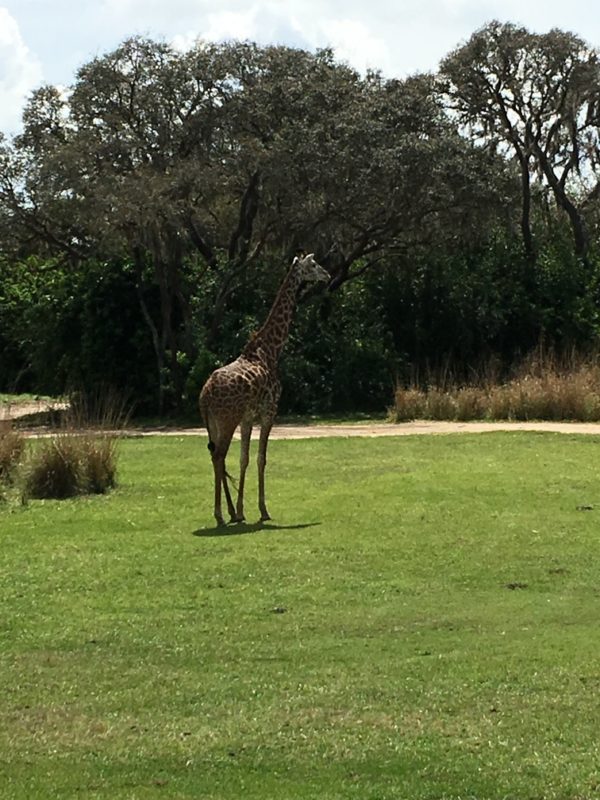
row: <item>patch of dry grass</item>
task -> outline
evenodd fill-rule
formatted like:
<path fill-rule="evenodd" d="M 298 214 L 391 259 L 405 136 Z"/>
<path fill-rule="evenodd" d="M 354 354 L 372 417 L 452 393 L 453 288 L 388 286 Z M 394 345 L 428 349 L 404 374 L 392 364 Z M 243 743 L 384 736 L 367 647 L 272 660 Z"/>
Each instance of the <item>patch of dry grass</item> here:
<path fill-rule="evenodd" d="M 60 430 L 51 438 L 42 441 L 32 453 L 25 472 L 23 493 L 24 499 L 63 499 L 83 494 L 103 494 L 115 486 L 117 467 L 117 450 L 121 431 L 125 425 L 128 415 L 123 402 L 113 392 L 92 395 L 80 394 L 73 397 L 70 406 Z"/>
<path fill-rule="evenodd" d="M 478 419 L 523 421 L 536 420 L 600 421 L 600 364 L 597 359 L 584 361 L 573 358 L 561 361 L 551 356 L 528 359 L 510 380 L 503 382 L 475 381 L 473 385 L 441 386 L 433 384 L 424 388 L 413 387 L 397 387 L 394 405 L 390 410 L 390 418 L 397 423 L 419 418 L 441 420 L 474 420 Z"/>

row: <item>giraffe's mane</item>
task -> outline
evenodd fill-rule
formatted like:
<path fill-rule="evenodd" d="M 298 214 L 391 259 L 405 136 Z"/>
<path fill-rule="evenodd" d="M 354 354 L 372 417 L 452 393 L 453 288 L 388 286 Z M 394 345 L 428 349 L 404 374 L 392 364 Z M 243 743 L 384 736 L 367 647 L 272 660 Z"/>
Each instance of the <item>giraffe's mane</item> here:
<path fill-rule="evenodd" d="M 258 330 L 254 330 L 250 335 L 248 340 L 242 349 L 241 354 L 245 356 L 251 355 L 256 352 L 258 336 Z"/>
<path fill-rule="evenodd" d="M 259 329 L 252 332 L 248 340 L 241 351 L 242 355 L 249 356 L 256 354 L 258 346 L 260 345 L 261 335 L 265 329 L 267 329 L 272 319 L 274 311 L 278 306 L 283 293 L 288 291 L 289 285 L 292 279 L 293 265 L 292 265 L 279 288 L 268 315 L 264 323 Z"/>

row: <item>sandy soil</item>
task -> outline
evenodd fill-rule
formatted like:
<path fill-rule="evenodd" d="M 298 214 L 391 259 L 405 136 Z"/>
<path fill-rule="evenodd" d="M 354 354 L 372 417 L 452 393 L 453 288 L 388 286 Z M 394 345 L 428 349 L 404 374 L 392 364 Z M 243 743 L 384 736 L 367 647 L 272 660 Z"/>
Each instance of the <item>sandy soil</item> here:
<path fill-rule="evenodd" d="M 558 422 L 479 422 L 419 421 L 396 424 L 383 422 L 336 424 L 304 425 L 284 424 L 275 425 L 271 435 L 272 439 L 292 439 L 319 438 L 336 436 L 345 437 L 369 437 L 459 433 L 481 433 L 497 431 L 537 431 L 574 434 L 587 434 L 600 435 L 600 423 Z M 0 419 L 14 419 L 28 415 L 49 410 L 50 406 L 44 402 L 31 402 L 24 404 L 12 405 L 0 404 Z M 200 427 L 184 428 L 135 429 L 129 432 L 131 436 L 158 435 L 202 435 L 206 432 Z M 51 408 L 61 408 L 65 405 L 55 404 Z"/>

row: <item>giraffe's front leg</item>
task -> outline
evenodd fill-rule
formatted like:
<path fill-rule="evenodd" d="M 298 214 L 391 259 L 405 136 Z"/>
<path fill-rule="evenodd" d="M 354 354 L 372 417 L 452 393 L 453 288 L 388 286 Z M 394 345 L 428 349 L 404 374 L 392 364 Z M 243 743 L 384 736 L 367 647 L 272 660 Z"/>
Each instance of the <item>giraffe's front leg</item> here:
<path fill-rule="evenodd" d="M 231 522 L 236 522 L 236 511 L 233 502 L 228 482 L 229 476 L 227 472 L 224 459 L 223 464 L 223 487 L 225 494 L 228 510 Z"/>
<path fill-rule="evenodd" d="M 249 461 L 249 454 L 252 426 L 252 422 L 242 422 L 241 427 L 240 462 L 240 472 L 238 490 L 236 513 L 236 521 L 241 522 L 245 520 L 244 511 L 244 494 L 245 476 Z"/>
<path fill-rule="evenodd" d="M 213 457 L 214 483 L 214 514 L 217 525 L 222 527 L 225 523 L 222 513 L 221 502 L 221 490 L 223 479 L 224 463 L 222 459 Z"/>
<path fill-rule="evenodd" d="M 271 519 L 266 507 L 265 496 L 265 484 L 264 477 L 266 464 L 267 460 L 266 456 L 268 441 L 273 422 L 270 418 L 267 422 L 263 422 L 261 427 L 257 462 L 258 470 L 258 483 L 260 522 Z"/>

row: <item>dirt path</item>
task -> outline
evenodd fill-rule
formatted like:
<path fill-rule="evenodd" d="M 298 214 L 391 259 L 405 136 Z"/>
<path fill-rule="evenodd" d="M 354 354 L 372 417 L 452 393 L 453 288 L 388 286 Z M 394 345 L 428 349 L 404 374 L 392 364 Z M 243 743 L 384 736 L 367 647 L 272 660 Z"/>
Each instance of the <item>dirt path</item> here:
<path fill-rule="evenodd" d="M 57 410 L 66 409 L 67 403 L 39 401 L 32 400 L 20 403 L 10 403 L 0 402 L 0 420 L 17 419 L 26 416 Z"/>
<path fill-rule="evenodd" d="M 383 422 L 378 423 L 333 425 L 303 426 L 282 425 L 274 427 L 272 437 L 289 439 L 331 436 L 361 436 L 368 437 L 460 433 L 480 433 L 507 430 L 542 431 L 564 433 L 600 434 L 600 424 L 584 423 L 528 422 L 462 422 L 417 420 L 417 421 L 395 424 Z"/>
<path fill-rule="evenodd" d="M 310 425 L 286 424 L 275 425 L 271 435 L 272 439 L 293 439 L 320 438 L 336 436 L 343 437 L 370 437 L 461 433 L 481 433 L 497 431 L 537 431 L 574 434 L 600 435 L 600 423 L 560 422 L 463 422 L 420 420 L 397 424 L 382 422 Z M 0 404 L 0 420 L 17 418 L 65 406 L 58 404 L 51 406 L 43 402 L 31 402 L 22 404 Z M 195 435 L 204 435 L 206 431 L 202 427 L 180 428 L 131 429 L 128 434 L 132 436 L 165 435 L 170 436 Z"/>
<path fill-rule="evenodd" d="M 600 424 L 592 423 L 526 422 L 462 422 L 440 421 L 415 421 L 398 424 L 382 422 L 347 424 L 295 425 L 287 424 L 275 425 L 271 434 L 271 439 L 295 439 L 335 437 L 371 437 L 468 433 L 481 433 L 499 431 L 540 431 L 573 434 L 591 434 L 600 435 Z M 132 431 L 132 435 L 154 435 L 158 434 L 174 436 L 191 435 L 205 435 L 204 428 L 183 428 L 176 429 Z"/>

